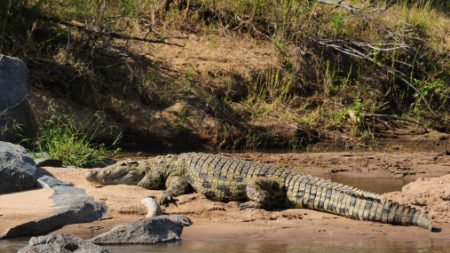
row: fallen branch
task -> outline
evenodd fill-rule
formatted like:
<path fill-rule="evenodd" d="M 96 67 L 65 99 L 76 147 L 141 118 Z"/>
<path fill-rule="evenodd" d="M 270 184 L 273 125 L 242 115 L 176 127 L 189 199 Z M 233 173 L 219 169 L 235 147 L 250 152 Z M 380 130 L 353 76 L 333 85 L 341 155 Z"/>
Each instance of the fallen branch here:
<path fill-rule="evenodd" d="M 317 0 L 318 3 L 332 5 L 346 9 L 352 13 L 353 14 L 359 13 L 361 10 L 350 5 L 343 3 L 345 1 L 341 0 L 335 2 L 333 1 L 321 0 Z"/>
<path fill-rule="evenodd" d="M 28 95 L 25 96 L 15 104 L 11 106 L 4 109 L 5 110 L 0 111 L 0 117 L 2 117 L 6 115 L 7 115 L 8 111 L 10 111 L 10 110 L 15 108 L 20 105 L 27 99 Z"/>
<path fill-rule="evenodd" d="M 55 23 L 76 29 L 84 32 L 88 34 L 96 35 L 113 38 L 125 40 L 142 41 L 142 42 L 163 44 L 180 47 L 184 46 L 176 43 L 168 42 L 166 40 L 173 39 L 187 39 L 187 36 L 182 36 L 172 35 L 161 37 L 154 39 L 149 39 L 147 38 L 151 30 L 143 37 L 134 36 L 111 31 L 108 32 L 104 31 L 100 31 L 87 28 L 85 25 L 74 23 L 76 22 L 68 22 L 55 17 L 40 16 L 39 19 Z"/>
<path fill-rule="evenodd" d="M 381 118 L 407 122 L 415 124 L 419 126 L 425 130 L 425 133 L 429 132 L 428 131 L 428 130 L 424 125 L 419 122 L 415 120 L 410 119 L 394 115 L 384 114 L 367 113 L 363 113 L 362 116 L 362 118 L 366 118 L 377 119 Z"/>
<path fill-rule="evenodd" d="M 417 87 L 412 84 L 404 73 L 398 70 L 393 67 L 386 65 L 372 58 L 373 53 L 365 53 L 361 50 L 354 47 L 364 48 L 365 47 L 374 50 L 375 47 L 379 51 L 389 51 L 394 49 L 409 48 L 409 46 L 405 45 L 399 45 L 395 47 L 385 48 L 381 48 L 368 43 L 362 42 L 357 42 L 346 40 L 335 40 L 316 38 L 308 36 L 313 41 L 325 47 L 330 48 L 349 56 L 365 60 L 377 66 L 392 75 L 399 79 L 406 84 L 418 94 L 420 98 L 425 104 L 430 112 L 434 115 L 437 115 L 431 107 L 431 106 L 427 100 Z M 383 45 L 389 45 L 388 43 Z M 404 62 L 398 62 L 401 64 Z"/>

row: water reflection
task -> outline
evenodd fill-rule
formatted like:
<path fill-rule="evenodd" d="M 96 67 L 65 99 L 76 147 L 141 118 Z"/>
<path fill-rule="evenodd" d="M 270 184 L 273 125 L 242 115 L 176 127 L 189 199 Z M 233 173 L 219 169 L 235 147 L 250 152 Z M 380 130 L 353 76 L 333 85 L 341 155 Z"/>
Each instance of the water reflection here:
<path fill-rule="evenodd" d="M 129 252 L 130 253 L 158 252 L 173 253 L 213 253 L 217 252 L 238 253 L 294 253 L 299 252 L 306 253 L 347 253 L 351 252 L 360 253 L 440 253 L 448 252 L 450 245 L 450 241 L 406 242 L 369 242 L 365 241 L 346 243 L 326 243 L 322 242 L 300 243 L 258 242 L 247 242 L 249 243 L 228 241 L 223 242 L 211 241 L 187 241 L 157 246 L 113 246 L 107 247 L 111 253 Z"/>
<path fill-rule="evenodd" d="M 365 241 L 360 241 L 343 243 L 339 242 L 312 242 L 304 243 L 286 242 L 282 243 L 274 241 L 254 241 L 250 242 L 234 241 L 192 240 L 185 240 L 181 242 L 157 245 L 106 246 L 111 253 L 146 253 L 150 252 L 171 253 L 214 253 L 218 252 L 237 253 L 310 253 L 372 253 L 444 253 L 449 252 L 450 246 L 450 241 L 423 241 L 413 242 L 409 241 L 401 242 L 377 241 L 373 242 Z M 18 240 L 0 240 L 0 253 L 11 253 L 16 251 L 27 244 L 27 240 L 22 239 Z"/>
<path fill-rule="evenodd" d="M 380 194 L 390 192 L 397 191 L 401 191 L 402 187 L 413 180 L 398 179 L 382 177 L 383 178 L 363 178 L 365 177 L 360 178 L 348 177 L 339 175 L 335 175 L 328 178 L 333 181 L 338 182 L 347 185 L 353 186 L 357 188 L 362 190 Z"/>

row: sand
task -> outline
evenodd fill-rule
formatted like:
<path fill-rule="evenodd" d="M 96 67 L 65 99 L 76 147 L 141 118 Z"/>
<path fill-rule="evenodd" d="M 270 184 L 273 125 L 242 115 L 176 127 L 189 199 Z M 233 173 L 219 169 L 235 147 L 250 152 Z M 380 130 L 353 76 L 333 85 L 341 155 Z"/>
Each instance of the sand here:
<path fill-rule="evenodd" d="M 53 193 L 52 189 L 36 189 L 38 190 L 33 190 L 16 193 L 0 195 L 0 235 L 7 229 L 25 222 L 41 218 L 46 217 L 52 214 L 52 206 L 54 205 L 53 201 L 49 198 Z"/>

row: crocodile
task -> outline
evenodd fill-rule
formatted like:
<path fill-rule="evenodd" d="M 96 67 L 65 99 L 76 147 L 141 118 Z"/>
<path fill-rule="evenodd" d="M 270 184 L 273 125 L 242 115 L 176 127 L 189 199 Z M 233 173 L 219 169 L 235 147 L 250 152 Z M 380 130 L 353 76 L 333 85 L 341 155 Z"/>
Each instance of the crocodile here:
<path fill-rule="evenodd" d="M 138 160 L 128 160 L 103 168 L 91 171 L 87 176 L 88 181 L 103 184 L 126 184 L 137 185 L 148 189 L 157 190 L 165 189 L 159 201 L 160 205 L 175 201 L 175 197 L 193 191 L 203 194 L 207 198 L 214 201 L 240 201 L 240 208 L 262 208 L 267 210 L 287 208 L 307 208 L 330 213 L 354 219 L 401 225 L 415 225 L 433 231 L 439 231 L 439 228 L 433 227 L 427 213 L 418 210 L 411 206 L 400 204 L 392 200 L 386 199 L 377 194 L 363 191 L 356 188 L 276 166 L 241 160 L 226 156 L 202 153 L 185 153 L 177 155 L 168 155 Z"/>

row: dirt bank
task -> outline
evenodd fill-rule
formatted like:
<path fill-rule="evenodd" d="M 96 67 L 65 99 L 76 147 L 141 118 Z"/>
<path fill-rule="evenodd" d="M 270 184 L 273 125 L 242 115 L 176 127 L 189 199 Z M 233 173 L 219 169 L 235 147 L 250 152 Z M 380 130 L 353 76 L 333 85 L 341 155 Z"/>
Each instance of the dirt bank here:
<path fill-rule="evenodd" d="M 400 153 L 396 154 L 371 152 L 372 153 L 319 153 L 297 154 L 270 154 L 250 153 L 233 155 L 241 158 L 282 165 L 316 175 L 328 176 L 335 173 L 356 177 L 391 178 L 396 164 L 404 162 L 410 172 L 422 172 L 404 176 L 413 179 L 418 176 L 425 177 L 403 187 L 403 192 L 388 193 L 386 196 L 403 203 L 411 204 L 430 211 L 434 224 L 443 228 L 442 233 L 432 233 L 424 229 L 413 227 L 394 226 L 377 223 L 357 221 L 325 213 L 302 209 L 293 209 L 270 212 L 256 209 L 239 210 L 237 202 L 222 203 L 209 201 L 199 194 L 180 195 L 177 206 L 162 207 L 167 212 L 173 214 L 186 214 L 193 220 L 194 225 L 186 229 L 183 235 L 184 239 L 238 240 L 320 241 L 389 240 L 395 241 L 444 240 L 450 239 L 449 199 L 450 175 L 446 175 L 450 169 L 449 157 L 434 153 Z M 144 217 L 146 210 L 140 203 L 141 198 L 148 196 L 160 197 L 161 192 L 148 190 L 133 186 L 122 185 L 104 186 L 90 184 L 84 178 L 88 171 L 80 169 L 56 168 L 47 168 L 48 171 L 61 180 L 70 181 L 85 189 L 88 194 L 107 203 L 109 210 L 106 219 L 90 223 L 69 225 L 59 230 L 87 238 L 108 230 L 119 223 Z M 349 171 L 339 171 L 340 167 Z M 437 178 L 428 178 L 433 176 L 441 176 Z M 396 168 L 401 171 L 403 167 Z"/>

